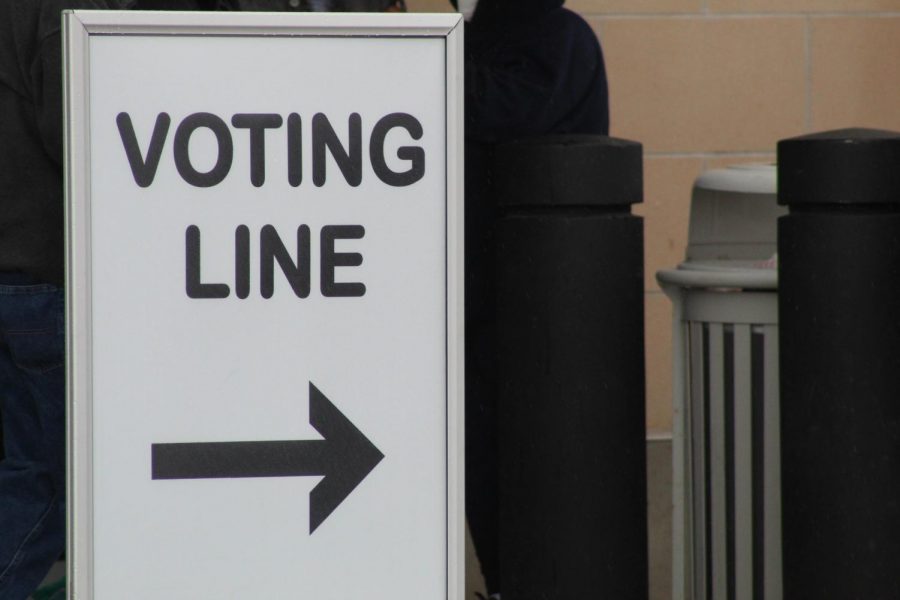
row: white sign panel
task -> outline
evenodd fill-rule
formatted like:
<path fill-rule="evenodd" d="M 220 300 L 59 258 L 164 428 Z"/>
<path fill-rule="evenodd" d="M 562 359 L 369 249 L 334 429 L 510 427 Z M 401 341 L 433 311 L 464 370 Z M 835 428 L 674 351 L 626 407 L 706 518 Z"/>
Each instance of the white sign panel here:
<path fill-rule="evenodd" d="M 460 28 L 458 15 L 315 15 L 77 12 L 66 14 L 69 224 L 70 470 L 70 576 L 76 598 L 153 600 L 277 598 L 431 600 L 462 597 L 461 290 Z"/>

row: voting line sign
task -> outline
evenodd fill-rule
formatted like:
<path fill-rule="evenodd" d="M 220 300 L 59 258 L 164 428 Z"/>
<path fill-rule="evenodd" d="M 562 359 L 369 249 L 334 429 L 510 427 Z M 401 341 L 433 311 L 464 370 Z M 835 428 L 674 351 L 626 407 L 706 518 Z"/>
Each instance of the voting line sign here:
<path fill-rule="evenodd" d="M 462 27 L 459 15 L 76 12 L 64 13 L 66 99 L 67 273 L 69 424 L 69 582 L 72 598 L 156 600 L 277 598 L 431 600 L 463 598 Z"/>

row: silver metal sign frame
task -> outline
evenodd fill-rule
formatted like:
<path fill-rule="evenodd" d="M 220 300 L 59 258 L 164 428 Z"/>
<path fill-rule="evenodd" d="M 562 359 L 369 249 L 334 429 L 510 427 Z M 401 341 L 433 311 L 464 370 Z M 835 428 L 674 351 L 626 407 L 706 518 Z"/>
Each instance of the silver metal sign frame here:
<path fill-rule="evenodd" d="M 208 13 L 181 13 L 102 11 L 67 11 L 63 13 L 65 119 L 66 255 L 68 442 L 68 574 L 69 598 L 93 600 L 93 532 L 92 341 L 90 123 L 91 36 L 183 36 L 209 35 L 239 37 L 343 37 L 442 38 L 445 42 L 446 92 L 446 202 L 447 244 L 446 248 L 447 500 L 447 600 L 464 598 L 464 496 L 463 187 L 463 28 L 460 14 L 442 14 Z"/>

